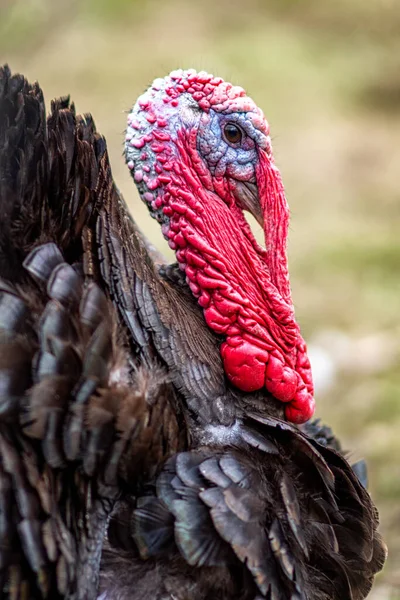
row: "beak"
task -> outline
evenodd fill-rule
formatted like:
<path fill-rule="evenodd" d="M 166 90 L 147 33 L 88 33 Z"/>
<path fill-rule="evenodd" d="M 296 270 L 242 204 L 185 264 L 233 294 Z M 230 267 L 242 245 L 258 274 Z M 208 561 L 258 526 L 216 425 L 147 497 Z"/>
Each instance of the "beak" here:
<path fill-rule="evenodd" d="M 264 227 L 264 222 L 257 185 L 255 183 L 239 181 L 236 180 L 235 184 L 234 195 L 240 207 L 245 210 L 251 213 L 261 227 Z"/>

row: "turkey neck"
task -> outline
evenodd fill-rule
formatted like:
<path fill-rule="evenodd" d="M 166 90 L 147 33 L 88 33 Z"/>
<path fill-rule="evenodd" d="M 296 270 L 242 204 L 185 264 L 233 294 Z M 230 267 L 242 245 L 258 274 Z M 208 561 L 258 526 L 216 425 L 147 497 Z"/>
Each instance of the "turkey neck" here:
<path fill-rule="evenodd" d="M 164 206 L 163 213 L 169 217 L 169 227 L 164 227 L 164 232 L 176 254 L 179 265 L 185 272 L 189 286 L 203 308 L 207 324 L 218 333 L 226 334 L 229 339 L 235 336 L 253 336 L 269 350 L 273 350 L 270 341 L 272 336 L 276 345 L 285 353 L 293 351 L 298 334 L 298 329 L 291 304 L 283 300 L 272 280 L 267 258 L 269 254 L 257 244 L 242 211 L 231 196 L 229 189 L 222 183 L 218 192 L 205 188 L 190 159 L 192 154 L 182 138 L 177 145 L 179 156 L 169 174 L 169 181 L 159 195 Z M 268 230 L 273 232 L 272 227 L 268 225 Z M 272 260 L 277 260 L 275 253 Z"/>
<path fill-rule="evenodd" d="M 162 225 L 163 233 L 174 250 L 192 292 L 203 309 L 206 322 L 212 330 L 225 337 L 220 349 L 226 375 L 233 384 L 244 392 L 252 392 L 265 388 L 277 399 L 287 403 L 285 414 L 293 422 L 303 422 L 312 416 L 314 406 L 312 376 L 304 342 L 295 319 L 291 300 L 286 255 L 286 244 L 288 224 L 288 209 L 279 173 L 274 165 L 270 146 L 259 146 L 254 162 L 253 186 L 256 179 L 263 217 L 267 250 L 262 249 L 257 243 L 243 215 L 240 198 L 242 181 L 210 167 L 199 151 L 199 136 L 200 125 L 187 96 L 172 88 L 162 91 L 165 82 L 156 81 L 150 91 L 140 98 L 128 118 L 126 158 L 142 198 L 148 205 L 152 214 Z"/>
<path fill-rule="evenodd" d="M 172 147 L 162 149 L 169 157 L 167 169 L 158 168 L 157 185 L 157 196 L 152 195 L 152 209 L 160 210 L 168 220 L 163 226 L 163 232 L 175 252 L 181 269 L 185 272 L 188 284 L 203 310 L 207 325 L 217 333 L 226 336 L 221 352 L 226 374 L 232 383 L 244 391 L 251 392 L 265 387 L 279 399 L 286 402 L 293 400 L 298 390 L 307 395 L 309 363 L 299 364 L 299 358 L 305 350 L 290 300 L 285 245 L 287 227 L 286 202 L 280 178 L 273 179 L 277 172 L 273 165 L 267 171 L 261 163 L 259 177 L 265 199 L 266 237 L 271 248 L 266 251 L 258 245 L 242 212 L 236 203 L 227 179 L 212 180 L 197 161 L 197 152 L 190 135 L 179 134 Z M 143 198 L 148 201 L 149 191 L 142 193 Z"/>

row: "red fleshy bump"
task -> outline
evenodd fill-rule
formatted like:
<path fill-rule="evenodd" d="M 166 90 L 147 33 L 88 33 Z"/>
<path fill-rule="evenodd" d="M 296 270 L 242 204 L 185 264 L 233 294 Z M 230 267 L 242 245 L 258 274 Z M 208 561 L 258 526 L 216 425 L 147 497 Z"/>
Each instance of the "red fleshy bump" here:
<path fill-rule="evenodd" d="M 264 351 L 248 342 L 244 341 L 235 347 L 224 341 L 221 347 L 221 353 L 226 373 L 231 382 L 240 389 L 246 392 L 252 392 L 262 388 L 265 380 L 265 364 L 267 363 L 269 356 L 268 352 Z"/>

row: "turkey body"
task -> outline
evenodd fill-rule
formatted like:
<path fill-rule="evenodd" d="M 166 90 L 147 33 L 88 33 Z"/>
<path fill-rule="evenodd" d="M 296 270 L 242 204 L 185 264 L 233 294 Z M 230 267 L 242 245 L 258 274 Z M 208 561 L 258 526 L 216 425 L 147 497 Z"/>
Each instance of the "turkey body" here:
<path fill-rule="evenodd" d="M 53 102 L 47 120 L 41 89 L 3 67 L 0 71 L 0 413 L 0 581 L 3 598 L 105 599 L 202 600 L 214 598 L 238 600 L 352 600 L 365 598 L 386 555 L 377 529 L 379 517 L 367 492 L 324 428 L 317 425 L 300 428 L 284 420 L 284 404 L 264 390 L 249 392 L 237 388 L 226 375 L 220 353 L 221 337 L 207 325 L 202 310 L 177 268 L 168 266 L 137 228 L 112 179 L 105 141 L 96 131 L 91 116 L 79 117 L 67 98 Z"/>

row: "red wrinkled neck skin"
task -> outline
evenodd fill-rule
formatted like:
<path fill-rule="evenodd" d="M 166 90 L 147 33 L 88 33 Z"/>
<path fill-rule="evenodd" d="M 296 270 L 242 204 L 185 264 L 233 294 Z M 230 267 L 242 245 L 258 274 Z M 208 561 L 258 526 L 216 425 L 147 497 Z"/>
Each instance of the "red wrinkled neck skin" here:
<path fill-rule="evenodd" d="M 242 391 L 250 392 L 265 388 L 279 400 L 286 403 L 285 414 L 289 422 L 302 423 L 309 419 L 314 411 L 312 375 L 305 344 L 295 319 L 291 298 L 286 255 L 286 247 L 289 213 L 279 172 L 265 153 L 261 151 L 256 176 L 264 216 L 267 251 L 263 250 L 256 242 L 240 208 L 236 204 L 226 178 L 210 181 L 208 172 L 202 173 L 197 153 L 190 139 L 182 134 L 175 143 L 180 155 L 173 163 L 158 201 L 170 221 L 168 236 L 171 246 L 176 250 L 177 260 L 185 271 L 189 286 L 203 308 L 206 321 L 209 327 L 226 338 L 220 349 L 227 378 Z"/>

